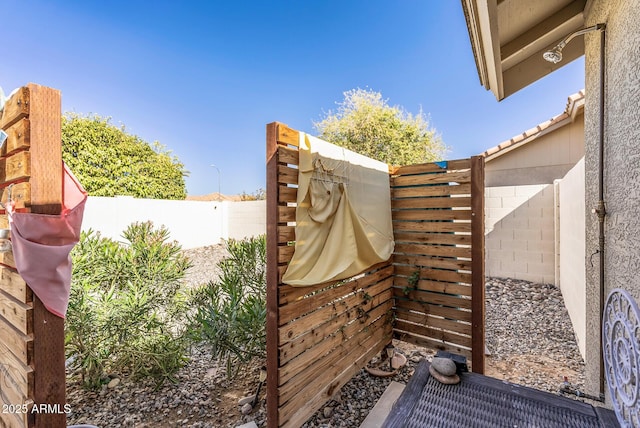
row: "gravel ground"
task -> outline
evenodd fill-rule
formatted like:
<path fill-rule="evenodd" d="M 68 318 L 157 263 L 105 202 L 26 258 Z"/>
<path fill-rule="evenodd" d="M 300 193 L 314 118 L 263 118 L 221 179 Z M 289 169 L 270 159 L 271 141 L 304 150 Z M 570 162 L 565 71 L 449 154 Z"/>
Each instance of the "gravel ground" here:
<path fill-rule="evenodd" d="M 92 392 L 83 391 L 77 383 L 69 382 L 67 400 L 73 410 L 68 419 L 69 424 L 88 423 L 102 427 L 182 427 L 203 428 L 234 427 L 253 420 L 260 427 L 265 427 L 264 390 L 261 394 L 261 404 L 253 413 L 244 416 L 239 412 L 238 399 L 255 392 L 259 361 L 234 381 L 228 381 L 205 348 L 193 348 L 190 363 L 178 373 L 178 381 L 174 384 L 167 383 L 158 389 L 150 382 L 133 383 L 125 379 L 114 387 Z M 568 315 L 559 290 L 554 286 L 509 279 L 488 278 L 486 285 L 486 342 L 489 353 L 486 363 L 486 374 L 521 384 L 556 393 L 565 375 L 575 387 L 581 388 L 584 381 L 584 366 L 577 347 Z M 396 347 L 408 357 L 408 364 L 392 378 L 376 378 L 362 370 L 307 422 L 303 427 L 358 427 L 391 381 L 407 382 L 420 359 L 432 357 L 435 352 L 396 342 Z M 216 264 L 226 253 L 220 245 L 185 251 L 195 264 L 186 275 L 190 284 L 205 283 L 216 278 Z"/>

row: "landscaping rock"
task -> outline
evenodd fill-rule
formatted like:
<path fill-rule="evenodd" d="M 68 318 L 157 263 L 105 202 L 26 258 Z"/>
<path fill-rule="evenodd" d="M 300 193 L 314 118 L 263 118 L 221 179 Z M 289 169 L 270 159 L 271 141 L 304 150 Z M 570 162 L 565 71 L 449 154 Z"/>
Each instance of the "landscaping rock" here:
<path fill-rule="evenodd" d="M 452 385 L 460 383 L 460 377 L 456 374 L 451 375 L 447 376 L 442 374 L 435 369 L 433 365 L 429 365 L 429 372 L 435 379 L 444 384 Z"/>
<path fill-rule="evenodd" d="M 119 385 L 121 381 L 120 380 L 119 378 L 114 378 L 108 383 L 107 387 L 110 388 L 114 388 L 118 385 Z"/>
<path fill-rule="evenodd" d="M 457 369 L 454 361 L 448 358 L 434 357 L 431 363 L 431 367 L 439 373 L 445 376 L 451 376 L 455 374 Z"/>

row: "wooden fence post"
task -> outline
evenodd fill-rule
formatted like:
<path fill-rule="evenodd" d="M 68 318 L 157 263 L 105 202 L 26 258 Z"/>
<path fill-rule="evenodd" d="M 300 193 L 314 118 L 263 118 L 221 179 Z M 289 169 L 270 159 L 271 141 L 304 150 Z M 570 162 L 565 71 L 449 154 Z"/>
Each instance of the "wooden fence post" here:
<path fill-rule="evenodd" d="M 472 246 L 472 370 L 483 375 L 485 362 L 485 258 L 485 250 L 484 229 L 485 225 L 484 200 L 484 157 L 475 155 L 471 160 L 471 200 L 472 216 L 471 224 Z"/>

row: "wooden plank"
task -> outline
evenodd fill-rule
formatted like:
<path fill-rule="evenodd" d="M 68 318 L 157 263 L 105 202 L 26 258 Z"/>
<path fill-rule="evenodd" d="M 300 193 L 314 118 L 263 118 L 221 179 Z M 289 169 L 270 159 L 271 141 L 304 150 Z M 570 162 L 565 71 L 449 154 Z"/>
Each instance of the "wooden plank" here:
<path fill-rule="evenodd" d="M 14 269 L 16 268 L 15 263 L 15 262 L 12 251 L 7 251 L 5 252 L 0 252 L 0 264 L 8 267 Z M 2 216 L 0 216 L 1 220 Z"/>
<path fill-rule="evenodd" d="M 29 115 L 30 99 L 30 95 L 29 88 L 23 87 L 18 89 L 16 93 L 12 95 L 10 99 L 6 101 L 0 119 L 0 129 L 6 130 L 13 124 Z"/>
<path fill-rule="evenodd" d="M 296 203 L 297 193 L 297 187 L 292 187 L 284 185 L 279 186 L 278 202 L 283 204 L 292 203 Z"/>
<path fill-rule="evenodd" d="M 444 343 L 432 340 L 421 336 L 417 336 L 400 330 L 394 330 L 394 338 L 418 346 L 437 350 L 441 350 L 450 352 L 465 356 L 471 361 L 471 350 L 454 344 Z"/>
<path fill-rule="evenodd" d="M 344 313 L 349 314 L 350 319 L 356 319 L 363 309 L 366 313 L 372 305 L 380 304 L 378 302 L 385 299 L 390 299 L 393 293 L 390 288 L 393 280 L 390 278 L 368 289 L 369 294 L 373 299 L 363 304 L 363 297 L 358 295 L 352 295 L 348 296 L 337 304 L 324 306 L 311 313 L 306 314 L 295 321 L 285 325 L 279 329 L 279 338 L 278 343 L 280 346 L 297 337 L 302 335 L 327 322 L 330 322 Z"/>
<path fill-rule="evenodd" d="M 295 226 L 280 226 L 280 224 L 277 228 L 278 238 L 278 244 L 286 244 L 295 241 Z"/>
<path fill-rule="evenodd" d="M 400 198 L 431 197 L 437 197 L 459 195 L 469 195 L 471 192 L 471 188 L 470 184 L 461 184 L 459 185 L 426 186 L 404 187 L 393 187 L 391 190 L 391 195 L 393 199 Z"/>
<path fill-rule="evenodd" d="M 6 229 L 9 228 L 9 223 L 8 218 L 6 214 L 1 214 L 0 217 L 0 228 Z"/>
<path fill-rule="evenodd" d="M 384 269 L 391 264 L 389 259 L 388 261 L 382 262 L 368 268 L 362 273 L 355 276 L 348 280 L 332 281 L 320 284 L 304 287 L 293 287 L 282 283 L 279 289 L 280 304 L 284 305 L 302 298 L 307 295 L 316 294 L 323 290 L 327 290 L 337 285 L 344 286 L 348 286 L 351 281 L 355 281 L 362 275 L 370 275 L 379 270 Z"/>
<path fill-rule="evenodd" d="M 28 414 L 15 412 L 0 412 L 0 427 L 5 428 L 24 428 L 28 426 Z M 10 409 L 12 405 L 15 406 L 16 404 L 15 402 L 11 402 L 5 395 L 1 389 L 0 391 L 0 405 L 4 407 L 5 406 Z M 28 399 L 26 403 L 31 403 Z"/>
<path fill-rule="evenodd" d="M 6 130 L 7 136 L 5 143 L 0 150 L 0 156 L 5 156 L 19 150 L 27 150 L 30 146 L 30 126 L 28 118 L 23 118 L 15 123 Z"/>
<path fill-rule="evenodd" d="M 471 271 L 471 261 L 453 258 L 447 258 L 431 256 L 420 256 L 412 255 L 394 254 L 394 261 L 395 265 L 404 265 L 434 268 L 453 270 L 462 270 Z"/>
<path fill-rule="evenodd" d="M 446 168 L 442 168 L 434 163 L 429 163 L 412 165 L 399 167 L 394 173 L 394 175 L 420 174 L 424 173 L 435 172 L 461 170 L 470 168 L 470 160 L 466 158 L 464 159 L 446 161 L 447 165 Z"/>
<path fill-rule="evenodd" d="M 441 293 L 459 295 L 471 297 L 471 286 L 469 285 L 453 283 L 424 280 L 420 280 L 414 285 L 409 283 L 409 278 L 397 276 L 394 279 L 394 285 L 402 290 L 411 289 Z"/>
<path fill-rule="evenodd" d="M 444 197 L 419 198 L 392 199 L 391 204 L 393 210 L 402 209 L 419 209 L 436 208 L 471 207 L 471 198 L 467 196 L 453 197 L 446 196 Z"/>
<path fill-rule="evenodd" d="M 31 334 L 27 335 L 20 332 L 5 319 L 0 316 L 0 336 L 5 347 L 24 365 L 28 365 L 33 363 L 33 335 Z"/>
<path fill-rule="evenodd" d="M 12 200 L 15 204 L 14 206 L 17 210 L 25 208 L 31 204 L 30 185 L 28 182 L 19 182 L 21 183 L 16 183 L 12 186 L 10 191 Z M 3 203 L 7 202 L 9 194 L 9 186 L 5 186 L 2 191 L 1 199 Z"/>
<path fill-rule="evenodd" d="M 276 136 L 276 140 L 278 143 L 287 144 L 294 146 L 299 146 L 299 132 L 291 128 L 284 124 L 276 122 L 277 133 Z"/>
<path fill-rule="evenodd" d="M 484 158 L 480 156 L 471 157 L 472 183 L 472 209 L 473 213 L 472 226 L 472 297 L 473 305 L 472 309 L 473 329 L 472 361 L 473 371 L 482 374 L 484 373 L 485 329 L 484 331 L 485 309 L 485 237 L 484 187 Z"/>
<path fill-rule="evenodd" d="M 471 234 L 434 233 L 426 233 L 412 232 L 394 231 L 394 239 L 396 243 L 405 242 L 410 243 L 408 242 L 427 244 L 463 245 L 471 245 Z"/>
<path fill-rule="evenodd" d="M 280 146 L 278 149 L 278 162 L 281 164 L 285 164 L 293 166 L 299 165 L 299 152 L 297 148 L 296 149 L 284 146 Z"/>
<path fill-rule="evenodd" d="M 282 362 L 279 374 L 281 388 L 280 405 L 287 402 L 302 386 L 306 386 L 310 379 L 315 379 L 325 371 L 327 364 L 332 364 L 343 356 L 345 351 L 354 340 L 389 327 L 392 323 L 390 318 L 384 317 L 379 317 L 366 322 L 353 322 L 345 326 L 345 328 L 328 337 L 317 346 L 309 349 L 295 358 Z M 386 301 L 384 308 L 389 307 L 390 301 Z M 324 364 L 317 363 L 324 360 Z M 289 391 L 288 395 L 285 391 Z"/>
<path fill-rule="evenodd" d="M 425 255 L 445 257 L 458 257 L 471 259 L 471 247 L 457 246 L 447 246 L 427 244 L 411 244 L 399 243 L 395 245 L 394 253 L 403 254 Z"/>
<path fill-rule="evenodd" d="M 60 214 L 62 205 L 62 177 L 61 119 L 61 101 L 59 91 L 29 83 L 30 102 L 31 148 L 31 212 L 42 214 Z M 62 409 L 66 402 L 65 385 L 64 319 L 56 316 L 49 312 L 38 298 L 34 296 L 32 317 L 34 338 L 34 402 L 55 405 Z M 66 427 L 66 415 L 53 413 L 35 414 L 34 423 L 35 427 Z"/>
<path fill-rule="evenodd" d="M 458 210 L 442 209 L 425 209 L 415 210 L 397 210 L 392 213 L 393 220 L 471 220 L 472 215 L 471 210 L 462 209 Z"/>
<path fill-rule="evenodd" d="M 299 427 L 321 406 L 333 396 L 357 372 L 391 340 L 391 327 L 389 324 L 385 329 L 372 332 L 363 332 L 352 340 L 347 345 L 339 354 L 344 357 L 330 367 L 325 364 L 321 375 L 296 394 L 293 398 L 283 405 L 280 411 L 283 424 L 283 427 Z"/>
<path fill-rule="evenodd" d="M 288 166 L 284 165 L 278 165 L 278 183 L 285 184 L 298 184 L 298 169 L 292 168 Z"/>
<path fill-rule="evenodd" d="M 277 229 L 279 201 L 278 168 L 277 156 L 278 150 L 278 123 L 274 122 L 267 125 L 266 130 L 266 258 L 266 280 L 267 284 L 266 297 L 267 314 L 266 319 L 266 365 L 267 369 L 266 390 L 266 412 L 268 428 L 277 428 L 279 424 L 279 417 L 278 398 L 279 394 L 277 373 L 279 368 L 278 353 L 278 314 L 279 300 L 278 285 L 279 281 L 278 262 L 278 233 Z"/>
<path fill-rule="evenodd" d="M 394 322 L 394 328 L 397 330 L 406 332 L 411 334 L 425 337 L 443 344 L 447 343 L 456 345 L 467 348 L 471 348 L 471 337 L 441 330 L 422 325 L 411 323 L 399 318 Z"/>
<path fill-rule="evenodd" d="M 471 174 L 469 170 L 462 171 L 453 171 L 455 172 L 448 171 L 440 173 L 431 173 L 416 175 L 406 175 L 398 176 L 393 179 L 393 186 L 404 186 L 427 185 L 454 183 L 466 183 L 470 182 Z"/>
<path fill-rule="evenodd" d="M 295 222 L 296 218 L 296 207 L 286 206 L 278 206 L 278 223 L 282 223 Z"/>
<path fill-rule="evenodd" d="M 443 317 L 465 322 L 471 322 L 471 312 L 455 308 L 447 307 L 414 301 L 407 299 L 396 294 L 395 304 L 396 302 L 396 308 L 423 313 L 431 315 Z"/>
<path fill-rule="evenodd" d="M 19 331 L 24 334 L 29 334 L 33 332 L 32 309 L 32 305 L 28 304 L 22 303 L 14 299 L 4 292 L 0 290 L 0 315 Z"/>
<path fill-rule="evenodd" d="M 393 267 L 389 266 L 384 269 L 380 270 L 326 291 L 326 292 L 315 294 L 307 298 L 298 300 L 284 306 L 280 310 L 280 323 L 283 325 L 292 320 L 298 318 L 302 315 L 313 311 L 325 305 L 342 298 L 350 294 L 358 292 L 363 293 L 367 292 L 366 288 L 390 277 L 393 273 Z"/>
<path fill-rule="evenodd" d="M 30 303 L 32 300 L 32 292 L 19 274 L 15 271 L 6 267 L 0 267 L 0 290 L 13 297 L 22 303 Z"/>
<path fill-rule="evenodd" d="M 33 368 L 20 361 L 3 342 L 0 342 L 0 350 L 2 357 L 2 364 L 0 364 L 0 384 L 2 388 L 9 387 L 17 394 L 23 397 L 29 397 L 33 392 Z M 17 396 L 12 398 L 18 398 Z"/>
<path fill-rule="evenodd" d="M 359 323 L 349 323 L 349 314 L 345 313 L 328 323 L 326 323 L 314 329 L 307 334 L 301 336 L 287 343 L 280 348 L 280 363 L 283 365 L 303 352 L 311 352 L 314 347 L 333 335 L 337 335 L 349 337 L 355 333 L 353 330 Z M 367 313 L 369 321 L 374 321 L 381 317 L 389 315 L 389 313 L 393 308 L 392 300 L 387 300 Z"/>
<path fill-rule="evenodd" d="M 404 320 L 416 324 L 423 325 L 439 329 L 458 333 L 464 335 L 471 336 L 471 324 L 455 320 L 448 319 L 440 317 L 431 316 L 427 314 L 403 310 L 399 310 L 395 312 L 397 319 Z"/>
<path fill-rule="evenodd" d="M 459 296 L 413 289 L 409 290 L 397 288 L 394 288 L 394 296 L 397 297 L 407 298 L 416 302 L 445 306 L 470 310 L 471 308 L 471 299 L 467 296 Z"/>
<path fill-rule="evenodd" d="M 282 245 L 278 246 L 278 263 L 288 263 L 292 258 L 295 250 L 295 246 L 291 245 Z"/>
<path fill-rule="evenodd" d="M 471 284 L 471 274 L 468 273 L 445 270 L 433 269 L 420 267 L 419 270 L 420 271 L 419 278 L 447 282 Z M 406 267 L 401 265 L 395 266 L 396 275 L 406 276 L 408 277 L 414 274 L 416 267 Z"/>
<path fill-rule="evenodd" d="M 471 232 L 471 222 L 446 222 L 424 221 L 397 221 L 393 220 L 393 226 L 395 231 L 408 232 L 417 232 L 442 233 L 465 232 L 463 233 Z"/>
<path fill-rule="evenodd" d="M 15 181 L 21 179 L 25 179 L 29 177 L 31 169 L 31 154 L 27 151 L 21 151 L 0 160 L 0 182 L 6 182 Z"/>

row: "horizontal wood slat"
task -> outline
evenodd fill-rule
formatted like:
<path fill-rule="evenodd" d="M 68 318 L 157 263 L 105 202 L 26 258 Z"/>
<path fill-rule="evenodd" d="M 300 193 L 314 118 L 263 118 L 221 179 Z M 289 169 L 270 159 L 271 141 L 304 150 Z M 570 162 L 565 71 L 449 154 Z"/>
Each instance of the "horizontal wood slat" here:
<path fill-rule="evenodd" d="M 396 220 L 433 220 L 437 221 L 439 220 L 443 221 L 452 220 L 466 220 L 470 221 L 472 216 L 471 210 L 461 210 L 463 209 L 456 210 L 434 209 L 421 209 L 417 210 L 399 210 L 394 212 L 393 218 Z"/>
<path fill-rule="evenodd" d="M 0 149 L 0 156 L 5 156 L 19 150 L 27 150 L 30 146 L 30 124 L 28 119 L 24 118 L 16 122 L 5 131 L 7 134 L 7 138 L 4 145 Z"/>
<path fill-rule="evenodd" d="M 471 245 L 471 234 L 453 233 L 430 233 L 428 234 L 416 232 L 412 232 L 394 231 L 394 238 L 396 243 L 410 243 L 433 244 L 456 245 Z"/>
<path fill-rule="evenodd" d="M 298 147 L 299 145 L 299 132 L 291 128 L 286 125 L 279 123 L 281 124 L 277 124 L 277 134 L 276 138 L 278 143 L 287 144 Z"/>
<path fill-rule="evenodd" d="M 0 337 L 2 337 L 2 342 L 7 349 L 24 365 L 28 365 L 32 364 L 33 339 L 33 335 L 21 333 L 6 320 L 0 316 Z"/>
<path fill-rule="evenodd" d="M 15 181 L 21 179 L 29 178 L 31 167 L 31 159 L 30 152 L 26 151 L 21 151 L 0 160 L 0 181 L 5 182 Z"/>
<path fill-rule="evenodd" d="M 425 337 L 416 335 L 412 333 L 400 330 L 394 330 L 394 338 L 417 346 L 446 351 L 461 355 L 467 357 L 469 363 L 472 357 L 472 354 L 470 349 L 455 345 L 456 344 L 445 343 Z"/>
<path fill-rule="evenodd" d="M 1 199 L 4 205 L 8 201 L 9 193 L 11 193 L 11 199 L 14 204 L 14 208 L 18 210 L 27 207 L 31 204 L 31 188 L 30 183 L 26 182 L 21 182 L 13 185 L 11 187 L 7 186 L 1 189 L 2 192 Z"/>
<path fill-rule="evenodd" d="M 299 153 L 297 149 L 289 148 L 291 147 L 282 146 L 278 148 L 278 163 L 287 165 L 296 166 L 299 164 Z"/>
<path fill-rule="evenodd" d="M 393 187 L 391 193 L 393 198 L 405 198 L 428 197 L 435 197 L 461 195 L 471 195 L 471 184 L 461 184 L 458 185 L 427 186 L 403 187 Z"/>
<path fill-rule="evenodd" d="M 13 297 L 20 302 L 25 303 L 31 303 L 32 299 L 32 293 L 23 278 L 15 271 L 6 267 L 0 267 L 0 290 L 1 290 Z"/>
<path fill-rule="evenodd" d="M 24 334 L 28 334 L 32 332 L 33 327 L 31 314 L 33 305 L 22 303 L 14 299 L 4 292 L 0 290 L 0 315 L 5 318 L 8 322 L 20 332 Z"/>
<path fill-rule="evenodd" d="M 444 233 L 471 233 L 471 222 L 454 222 L 416 221 L 397 221 L 393 220 L 393 226 L 395 231 L 404 232 L 421 232 Z"/>
<path fill-rule="evenodd" d="M 30 95 L 29 88 L 25 87 L 22 87 L 5 102 L 0 121 L 0 129 L 6 130 L 16 122 L 28 116 L 30 111 Z"/>
<path fill-rule="evenodd" d="M 461 322 L 461 321 L 443 318 L 413 311 L 399 310 L 395 312 L 396 319 L 401 319 L 416 324 L 428 326 L 434 328 L 453 332 L 465 335 L 470 336 L 472 328 L 470 323 Z"/>
<path fill-rule="evenodd" d="M 471 179 L 471 174 L 469 169 L 464 171 L 460 171 L 436 173 L 413 175 L 402 175 L 395 178 L 393 185 L 397 187 L 402 186 L 429 185 L 447 184 L 452 182 L 459 183 L 469 183 Z"/>
<path fill-rule="evenodd" d="M 419 312 L 431 315 L 443 317 L 470 323 L 471 321 L 471 311 L 450 307 L 409 300 L 410 299 L 404 297 L 401 293 L 395 292 L 396 299 L 395 300 L 396 309 L 403 310 L 401 309 L 412 311 Z"/>
<path fill-rule="evenodd" d="M 442 172 L 446 170 L 454 171 L 457 170 L 469 169 L 471 165 L 470 159 L 451 160 L 445 162 L 448 164 L 444 168 L 434 163 L 429 163 L 405 166 L 402 166 L 393 171 L 393 175 L 401 175 L 420 174 L 436 172 Z"/>
<path fill-rule="evenodd" d="M 443 197 L 434 197 L 426 198 L 418 197 L 392 200 L 392 210 L 407 209 L 423 209 L 440 208 L 471 207 L 471 198 L 467 196 L 458 196 L 454 197 L 448 196 Z"/>

